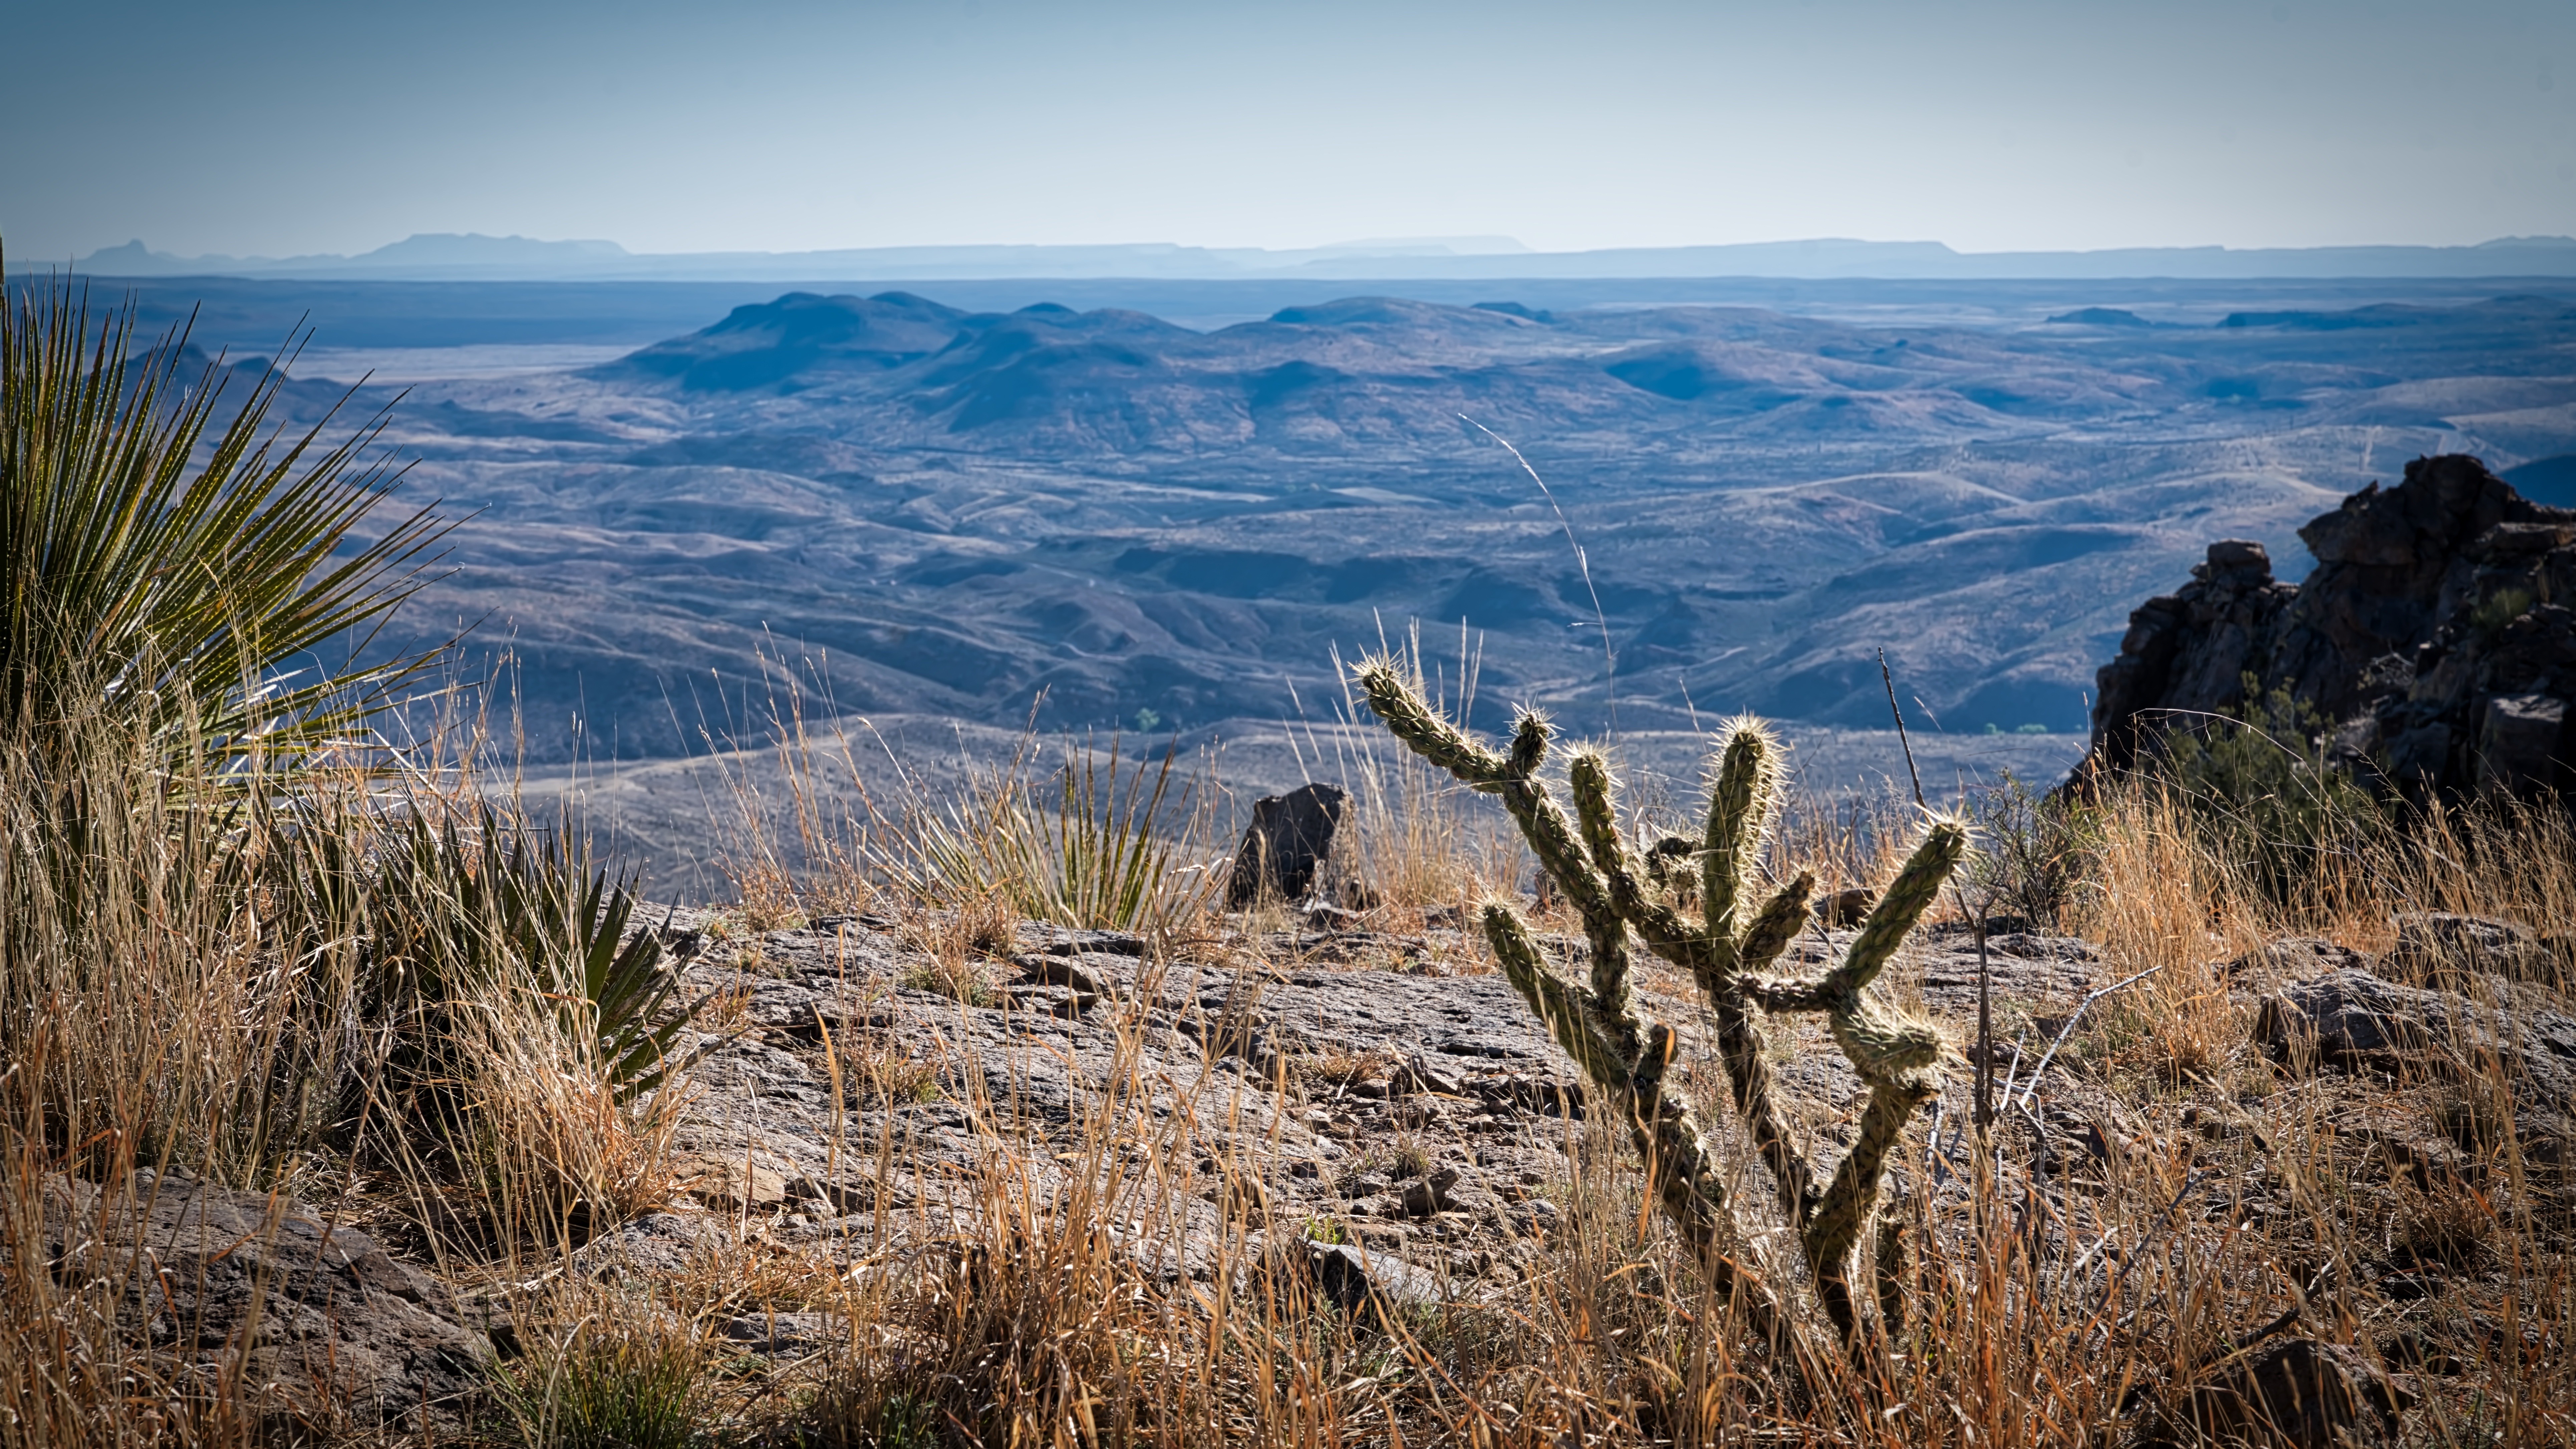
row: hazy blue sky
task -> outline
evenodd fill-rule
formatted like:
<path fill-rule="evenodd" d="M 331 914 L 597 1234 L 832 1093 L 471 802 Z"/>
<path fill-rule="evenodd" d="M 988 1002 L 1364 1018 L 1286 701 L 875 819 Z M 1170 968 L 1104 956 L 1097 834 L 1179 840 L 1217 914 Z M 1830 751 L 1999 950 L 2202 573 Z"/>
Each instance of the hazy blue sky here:
<path fill-rule="evenodd" d="M 641 252 L 998 242 L 1150 241 L 1288 247 L 1367 237 L 1500 233 L 1545 250 L 1837 236 L 1940 240 L 1971 250 L 2170 244 L 2464 243 L 2510 234 L 2576 233 L 2576 0 L 2058 0 L 1786 0 L 1782 3 L 1108 3 L 429 3 L 9 3 L 0 14 L 0 230 L 13 260 L 56 259 L 135 237 L 178 253 L 358 252 L 422 230 L 613 239 Z"/>

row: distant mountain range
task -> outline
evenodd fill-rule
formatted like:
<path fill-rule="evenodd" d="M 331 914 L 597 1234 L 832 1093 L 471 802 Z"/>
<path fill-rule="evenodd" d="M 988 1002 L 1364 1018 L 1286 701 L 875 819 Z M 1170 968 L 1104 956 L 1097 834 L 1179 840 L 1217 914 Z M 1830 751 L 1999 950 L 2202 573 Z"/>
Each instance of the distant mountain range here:
<path fill-rule="evenodd" d="M 2055 306 L 2028 323 L 1801 316 L 1742 306 L 1546 308 L 1518 298 L 1467 306 L 1349 295 L 1202 332 L 1126 307 L 965 310 L 902 288 L 867 296 L 790 292 L 584 370 L 424 382 L 409 389 L 381 440 L 413 460 L 406 493 L 469 517 L 453 537 L 455 572 L 423 593 L 408 618 L 513 650 L 531 760 L 560 762 L 579 736 L 621 760 L 687 753 L 698 723 L 756 718 L 780 658 L 811 663 L 835 709 L 1019 725 L 1042 694 L 1041 726 L 1164 729 L 1331 710 L 1333 665 L 1421 623 L 1439 656 L 1481 652 L 1480 726 L 1526 699 L 1580 732 L 1610 727 L 1613 675 L 1620 729 L 1677 730 L 1734 709 L 1858 729 L 1887 718 L 1879 649 L 1926 729 L 2081 732 L 2094 670 L 2116 651 L 2132 607 L 2181 583 L 2214 538 L 2262 540 L 2291 579 L 2305 571 L 2296 527 L 2417 453 L 2471 450 L 2545 489 L 2576 453 L 2576 284 L 2540 280 L 2460 303 L 2243 308 L 2191 325 L 2142 326 L 2130 306 Z M 1547 477 L 1585 551 L 1580 566 L 1547 499 L 1465 415 L 1513 439 Z M 294 381 L 281 406 L 299 420 L 344 404 L 345 383 Z M 396 391 L 371 385 L 351 404 L 358 416 Z"/>
<path fill-rule="evenodd" d="M 1166 244 L 922 246 L 791 252 L 633 253 L 610 241 L 545 241 L 516 236 L 421 234 L 356 256 L 318 255 L 278 258 L 170 255 L 136 240 L 80 258 L 75 270 L 98 277 L 236 276 L 307 280 L 530 281 L 773 281 L 1051 278 L 1472 280 L 1487 279 L 1761 277 L 1995 280 L 2169 277 L 2182 279 L 2576 277 L 2576 237 L 2515 237 L 2466 246 L 2360 246 L 2242 249 L 2220 247 L 2130 248 L 2094 251 L 1962 253 L 1940 243 L 1826 239 L 1702 246 L 1537 252 L 1499 237 L 1371 240 L 1303 250 L 1192 247 Z"/>

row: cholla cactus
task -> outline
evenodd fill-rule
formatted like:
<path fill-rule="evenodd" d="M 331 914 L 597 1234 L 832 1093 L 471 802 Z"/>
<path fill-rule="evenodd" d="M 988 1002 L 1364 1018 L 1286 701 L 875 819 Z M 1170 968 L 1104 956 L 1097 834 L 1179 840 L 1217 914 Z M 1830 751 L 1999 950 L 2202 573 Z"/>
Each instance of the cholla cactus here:
<path fill-rule="evenodd" d="M 1936 818 L 1839 963 L 1810 981 L 1768 974 L 1807 917 L 1814 877 L 1803 873 L 1759 903 L 1759 862 L 1781 798 L 1777 743 L 1750 718 L 1728 725 L 1700 840 L 1667 836 L 1640 851 L 1618 829 L 1610 764 L 1598 750 L 1578 750 L 1569 761 L 1572 821 L 1539 777 L 1552 733 L 1543 715 L 1523 710 L 1507 752 L 1486 749 L 1432 709 L 1395 659 L 1373 658 L 1354 672 L 1363 697 L 1401 742 L 1473 788 L 1497 795 L 1582 921 L 1590 949 L 1589 985 L 1577 986 L 1550 968 L 1518 912 L 1501 901 L 1484 906 L 1480 922 L 1510 981 L 1599 1090 L 1620 1106 L 1654 1176 L 1657 1195 L 1719 1287 L 1776 1323 L 1777 1308 L 1764 1293 L 1739 1294 L 1725 1191 L 1692 1114 L 1660 1089 L 1674 1043 L 1668 1026 L 1640 1023 L 1631 1002 L 1629 936 L 1689 972 L 1711 1005 L 1735 1102 L 1770 1173 L 1828 1314 L 1848 1341 L 1859 1331 L 1848 1269 L 1856 1242 L 1875 1205 L 1888 1156 L 1912 1113 L 1935 1092 L 1946 1042 L 1936 1027 L 1877 998 L 1869 988 L 1966 854 L 1966 830 L 1956 819 Z M 1761 1053 L 1757 1011 L 1823 1013 L 1834 1039 L 1871 1092 L 1857 1139 L 1822 1189 L 1773 1098 L 1770 1071 Z M 1683 916 L 1675 863 L 1696 855 L 1698 920 Z M 1894 1317 L 1896 1265 L 1879 1263 L 1882 1311 Z M 1899 1234 L 1881 1232 L 1882 1259 L 1898 1253 Z"/>

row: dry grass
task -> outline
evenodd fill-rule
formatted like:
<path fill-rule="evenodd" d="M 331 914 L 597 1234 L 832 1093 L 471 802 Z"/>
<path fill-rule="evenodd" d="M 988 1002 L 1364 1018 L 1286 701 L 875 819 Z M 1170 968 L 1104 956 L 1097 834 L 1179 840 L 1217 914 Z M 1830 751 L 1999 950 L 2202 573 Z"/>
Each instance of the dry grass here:
<path fill-rule="evenodd" d="M 1125 1035 L 1113 1070 L 1086 1083 L 1071 1127 L 1029 1116 L 959 1044 L 825 1029 L 836 1151 L 941 1190 L 848 1224 L 851 1271 L 743 1240 L 657 1278 L 563 1273 L 576 1246 L 664 1197 L 681 1089 L 624 1098 L 508 997 L 449 1017 L 470 1084 L 451 1132 L 340 1131 L 348 1111 L 314 1083 L 376 1080 L 397 1037 L 325 1030 L 359 986 L 358 926 L 282 953 L 287 910 L 248 835 L 213 830 L 100 737 L 85 776 L 0 756 L 11 819 L 1 842 L 0 1081 L 0 1444 L 250 1443 L 262 1421 L 212 1370 L 171 1363 L 120 1339 L 108 1310 L 141 1265 L 78 1282 L 26 1270 L 49 1253 L 35 1183 L 156 1163 L 332 1202 L 367 1178 L 366 1207 L 458 1280 L 508 1285 L 523 1354 L 499 1373 L 481 1434 L 521 1443 L 1504 1445 L 1781 1443 L 2011 1446 L 2122 1442 L 2218 1371 L 2246 1334 L 2296 1308 L 2295 1331 L 2387 1356 L 2425 1401 L 2408 1422 L 2415 1443 L 2542 1445 L 2576 1435 L 2570 1189 L 2493 1073 L 2396 1083 L 2301 1077 L 2264 1057 L 2220 963 L 2294 931 L 2384 947 L 2390 910 L 2461 909 L 2553 928 L 2576 900 L 2576 841 L 2562 816 L 2495 806 L 2441 813 L 2319 865 L 2331 877 L 2287 898 L 2257 886 L 2172 800 L 2142 787 L 2102 798 L 2072 922 L 2103 947 L 2105 973 L 2158 972 L 2093 1012 L 2038 1104 L 2098 1114 L 2100 1151 L 2070 1154 L 2062 1126 L 2045 1155 L 2022 1117 L 1980 1142 L 1956 1107 L 1913 1131 L 1888 1221 L 1913 1247 L 1881 1263 L 1900 1318 L 1874 1328 L 1857 1359 L 1820 1352 L 1826 1394 L 1796 1390 L 1644 1207 L 1640 1167 L 1604 1122 L 1583 1123 L 1549 1197 L 1560 1210 L 1514 1269 L 1379 1312 L 1336 1309 L 1282 1256 L 1341 1225 L 1272 1217 L 1284 1166 L 1274 1142 L 1235 1129 L 1265 1087 L 1211 1071 L 1181 1089 L 1136 1067 L 1148 1014 L 1107 1007 Z M 883 862 L 932 838 L 896 822 L 817 820 L 817 877 L 746 857 L 744 928 L 860 904 L 894 920 L 946 994 L 971 1000 L 1021 913 L 1007 893 L 917 891 Z M 1360 796 L 1357 872 L 1393 906 L 1453 904 L 1519 881 L 1486 802 L 1433 789 L 1390 757 Z M 977 1124 L 980 1157 L 962 1177 L 908 1163 L 901 1139 L 842 1144 L 842 1115 L 954 1091 Z M 1907 806 L 1793 816 L 1775 861 L 1822 860 L 1836 881 L 1878 881 Z M 1155 957 L 1227 937 L 1197 878 L 1153 888 Z M 1739 1168 L 1744 1266 L 1784 1262 L 1727 1104 L 1692 1086 Z M 1320 1047 L 1280 1071 L 1320 1090 L 1383 1074 L 1378 1054 Z M 790 1312 L 824 1316 L 797 1353 L 746 1355 L 730 1334 Z M 1371 1150 L 1427 1170 L 1437 1144 L 1395 1135 Z M 362 859 L 368 813 L 353 796 L 333 819 Z M 2456 1160 L 2388 1149 L 2407 1134 L 2457 1144 Z M 971 800 L 941 817 L 957 830 L 994 815 Z M 702 1019 L 726 1026 L 748 1007 L 738 990 Z M 1799 1302 L 1801 1330 L 1827 1344 L 1816 1306 Z"/>
<path fill-rule="evenodd" d="M 571 895 L 512 897 L 530 909 L 511 916 L 475 873 L 529 824 L 477 804 L 471 776 L 368 759 L 229 769 L 101 716 L 0 728 L 0 1155 L 0 1445 L 241 1444 L 294 1424 L 303 1435 L 362 1431 L 306 1404 L 290 1417 L 243 1386 L 256 1321 L 221 1343 L 154 1349 L 119 1332 L 117 1311 L 151 1281 L 152 1263 L 118 1233 L 90 1236 L 58 1206 L 70 1178 L 98 1185 L 83 1223 L 114 1224 L 142 1211 L 134 1168 L 260 1193 L 279 1191 L 380 1227 L 461 1277 L 558 1258 L 604 1226 L 664 1200 L 667 1148 L 686 1095 L 676 1079 L 640 1092 L 577 983 L 547 900 L 577 900 L 586 882 L 579 861 L 520 854 L 509 878 Z M 46 1270 L 61 1251 L 85 1260 L 89 1271 L 65 1280 Z"/>

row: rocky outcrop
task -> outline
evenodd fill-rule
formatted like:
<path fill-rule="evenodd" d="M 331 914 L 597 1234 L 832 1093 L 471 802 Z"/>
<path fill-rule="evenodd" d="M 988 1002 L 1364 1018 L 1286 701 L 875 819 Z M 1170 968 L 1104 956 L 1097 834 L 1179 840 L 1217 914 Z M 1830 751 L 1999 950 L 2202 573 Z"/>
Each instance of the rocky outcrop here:
<path fill-rule="evenodd" d="M 2300 530 L 2318 566 L 2302 585 L 2277 580 L 2263 546 L 2238 539 L 2215 543 L 2187 586 L 2135 610 L 2119 656 L 2099 672 L 2090 765 L 2127 769 L 2156 734 L 2173 723 L 2239 708 L 2249 674 L 2261 693 L 2284 687 L 2331 726 L 2333 751 L 2371 776 L 2412 794 L 2502 789 L 2525 794 L 2576 789 L 2576 514 L 2531 503 L 2472 456 L 2446 455 L 2412 461 L 2397 488 L 2368 487 Z"/>

